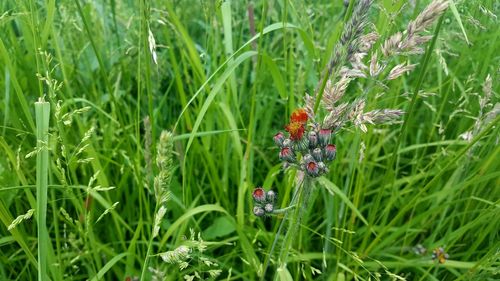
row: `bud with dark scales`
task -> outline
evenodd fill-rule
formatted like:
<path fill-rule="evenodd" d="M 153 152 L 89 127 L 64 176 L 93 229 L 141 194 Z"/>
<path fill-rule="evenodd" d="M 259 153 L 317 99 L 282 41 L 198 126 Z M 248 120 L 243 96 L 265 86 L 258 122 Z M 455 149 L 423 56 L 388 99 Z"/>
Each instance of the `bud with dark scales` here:
<path fill-rule="evenodd" d="M 266 197 L 268 201 L 273 202 L 276 200 L 276 192 L 272 191 L 274 190 L 269 190 L 267 193 Z"/>
<path fill-rule="evenodd" d="M 310 162 L 314 160 L 313 156 L 311 154 L 307 154 L 305 156 L 304 154 L 302 161 L 308 163 L 306 162 Z"/>
<path fill-rule="evenodd" d="M 319 170 L 318 163 L 313 160 L 305 163 L 306 170 L 309 176 L 313 177 L 317 177 L 319 174 Z"/>
<path fill-rule="evenodd" d="M 265 203 L 264 209 L 266 213 L 272 213 L 274 209 L 274 205 L 271 203 L 267 203 L 266 205 Z"/>
<path fill-rule="evenodd" d="M 283 145 L 283 143 L 285 139 L 284 134 L 282 132 L 278 132 L 273 138 L 274 141 L 276 145 L 279 145 L 277 146 L 282 147 Z"/>
<path fill-rule="evenodd" d="M 295 156 L 292 148 L 287 147 L 283 147 L 280 152 L 279 156 L 282 161 L 294 162 L 295 160 Z"/>
<path fill-rule="evenodd" d="M 264 189 L 260 187 L 258 187 L 254 189 L 252 196 L 255 201 L 260 203 L 265 202 L 266 198 L 266 193 Z"/>
<path fill-rule="evenodd" d="M 306 151 L 309 147 L 309 142 L 307 138 L 302 138 L 301 140 L 293 142 L 294 146 L 293 146 L 295 151 Z"/>
<path fill-rule="evenodd" d="M 293 142 L 289 139 L 285 139 L 283 142 L 281 147 L 291 147 L 292 143 Z"/>
<path fill-rule="evenodd" d="M 318 168 L 320 173 L 324 174 L 328 172 L 329 171 L 327 166 L 323 163 L 325 162 L 318 162 Z"/>
<path fill-rule="evenodd" d="M 315 148 L 312 153 L 312 155 L 316 161 L 322 161 L 323 153 L 321 149 L 319 148 Z"/>
<path fill-rule="evenodd" d="M 331 144 L 328 144 L 325 148 L 325 158 L 327 161 L 331 161 L 335 159 L 336 155 L 336 146 Z"/>
<path fill-rule="evenodd" d="M 327 129 L 321 129 L 319 132 L 319 142 L 321 146 L 323 146 L 327 145 L 330 141 L 331 135 L 331 130 Z"/>
<path fill-rule="evenodd" d="M 253 211 L 254 215 L 260 217 L 264 215 L 265 214 L 265 210 L 262 207 L 256 206 L 253 209 Z"/>
<path fill-rule="evenodd" d="M 308 135 L 309 144 L 309 148 L 314 149 L 318 144 L 318 137 L 316 132 L 314 131 L 310 131 Z"/>

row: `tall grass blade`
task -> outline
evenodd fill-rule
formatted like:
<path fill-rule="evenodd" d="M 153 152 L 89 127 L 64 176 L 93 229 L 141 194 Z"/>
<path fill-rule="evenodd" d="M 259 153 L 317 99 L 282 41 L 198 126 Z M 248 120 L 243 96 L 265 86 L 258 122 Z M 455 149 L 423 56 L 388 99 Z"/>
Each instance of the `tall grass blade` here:
<path fill-rule="evenodd" d="M 49 244 L 50 242 L 48 234 L 46 221 L 47 209 L 47 198 L 49 165 L 48 136 L 50 113 L 50 104 L 41 97 L 38 102 L 35 103 L 36 125 L 37 149 L 38 150 L 36 162 L 36 175 L 37 197 L 38 246 L 38 278 L 40 281 L 44 280 L 48 280 L 47 269 L 49 253 Z"/>

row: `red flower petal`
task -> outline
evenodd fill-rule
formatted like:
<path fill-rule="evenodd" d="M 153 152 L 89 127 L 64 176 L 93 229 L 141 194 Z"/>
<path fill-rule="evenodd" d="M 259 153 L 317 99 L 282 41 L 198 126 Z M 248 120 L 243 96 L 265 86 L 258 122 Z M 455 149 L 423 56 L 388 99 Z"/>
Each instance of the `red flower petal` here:
<path fill-rule="evenodd" d="M 300 108 L 295 110 L 294 110 L 291 115 L 290 120 L 292 122 L 299 122 L 304 124 L 307 122 L 308 118 L 307 112 L 304 109 Z"/>
<path fill-rule="evenodd" d="M 265 200 L 265 190 L 263 188 L 259 187 L 255 188 L 252 194 L 252 196 L 256 201 L 260 202 Z"/>
<path fill-rule="evenodd" d="M 302 122 L 292 122 L 285 127 L 285 128 L 287 132 L 289 132 L 291 141 L 292 140 L 298 140 L 302 139 L 305 129 Z"/>

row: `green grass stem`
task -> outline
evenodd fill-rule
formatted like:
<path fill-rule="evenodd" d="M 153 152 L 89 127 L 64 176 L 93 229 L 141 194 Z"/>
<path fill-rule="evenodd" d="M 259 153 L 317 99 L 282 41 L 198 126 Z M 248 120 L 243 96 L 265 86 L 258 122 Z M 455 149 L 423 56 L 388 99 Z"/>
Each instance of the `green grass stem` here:
<path fill-rule="evenodd" d="M 36 212 L 38 228 L 37 242 L 38 252 L 38 280 L 48 280 L 48 274 L 47 274 L 49 254 L 49 247 L 50 241 L 47 228 L 47 195 L 48 185 L 49 163 L 49 150 L 48 152 L 50 109 L 50 103 L 46 102 L 41 97 L 38 102 L 35 103 L 37 147 L 36 170 L 37 202 L 37 207 Z"/>

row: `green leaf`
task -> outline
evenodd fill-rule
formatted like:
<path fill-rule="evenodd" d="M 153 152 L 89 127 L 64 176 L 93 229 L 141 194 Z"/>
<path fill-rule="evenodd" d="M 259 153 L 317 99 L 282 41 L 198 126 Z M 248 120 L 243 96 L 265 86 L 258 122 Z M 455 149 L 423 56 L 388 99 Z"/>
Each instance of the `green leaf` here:
<path fill-rule="evenodd" d="M 280 281 L 293 281 L 293 279 L 290 273 L 287 269 L 286 266 L 282 266 L 278 268 L 277 271 L 279 278 Z"/>
<path fill-rule="evenodd" d="M 333 195 L 337 195 L 355 214 L 359 217 L 362 222 L 366 225 L 374 232 L 374 230 L 370 227 L 368 222 L 361 213 L 354 205 L 349 199 L 346 194 L 345 194 L 333 183 L 327 179 L 323 177 L 322 177 L 318 179 L 319 183 L 323 185 L 328 191 L 330 193 Z"/>
<path fill-rule="evenodd" d="M 450 0 L 449 3 L 450 8 L 461 29 L 466 41 L 469 46 L 470 44 L 468 38 L 461 20 L 460 15 L 453 0 Z"/>
<path fill-rule="evenodd" d="M 287 93 L 285 83 L 282 75 L 278 67 L 274 61 L 270 56 L 263 52 L 262 57 L 263 61 L 268 69 L 269 73 L 272 75 L 273 81 L 273 85 L 277 90 L 280 96 L 283 100 L 287 100 Z"/>
<path fill-rule="evenodd" d="M 232 233 L 235 231 L 235 227 L 233 222 L 226 216 L 222 216 L 224 217 L 218 217 L 211 226 L 210 226 L 203 232 L 204 236 L 203 234 L 204 239 L 211 240 L 215 238 L 222 237 L 223 237 Z"/>
<path fill-rule="evenodd" d="M 91 280 L 92 281 L 102 280 L 104 276 L 113 266 L 115 264 L 121 259 L 127 255 L 129 254 L 127 253 L 122 253 L 114 257 L 102 268 L 99 271 Z"/>
<path fill-rule="evenodd" d="M 296 26 L 292 24 L 286 23 L 276 23 L 268 26 L 260 33 L 257 34 L 240 47 L 240 48 L 229 57 L 226 60 L 222 65 L 220 65 L 218 69 L 209 77 L 206 80 L 203 84 L 191 98 L 181 112 L 174 126 L 174 131 L 181 119 L 181 118 L 190 105 L 198 96 L 204 89 L 211 80 L 227 65 L 232 61 L 234 56 L 241 51 L 251 44 L 251 43 L 259 38 L 263 35 L 277 30 L 286 28 L 295 29 L 300 29 Z M 228 76 L 233 72 L 231 71 L 225 75 Z M 233 65 L 234 69 L 239 63 L 235 64 L 237 65 Z M 223 83 L 227 78 L 225 76 Z M 244 55 L 243 53 L 240 57 Z M 225 72 L 227 72 L 227 68 Z"/>
<path fill-rule="evenodd" d="M 168 239 L 175 231 L 179 230 L 180 226 L 197 214 L 202 213 L 217 212 L 221 212 L 227 214 L 228 214 L 226 210 L 218 205 L 210 204 L 205 204 L 207 205 L 202 205 L 188 210 L 172 224 L 164 235 L 160 243 L 160 248 L 164 245 L 165 245 Z"/>
<path fill-rule="evenodd" d="M 187 143 L 185 151 L 186 156 L 192 143 L 194 139 L 194 134 L 197 133 L 201 123 L 204 118 L 207 111 L 209 107 L 212 103 L 215 97 L 224 84 L 227 78 L 233 73 L 235 68 L 248 58 L 257 54 L 257 52 L 253 51 L 249 51 L 242 54 L 235 60 L 233 64 L 229 65 L 222 75 L 217 81 L 212 90 L 206 99 L 199 113 L 192 130 L 192 134 Z"/>

